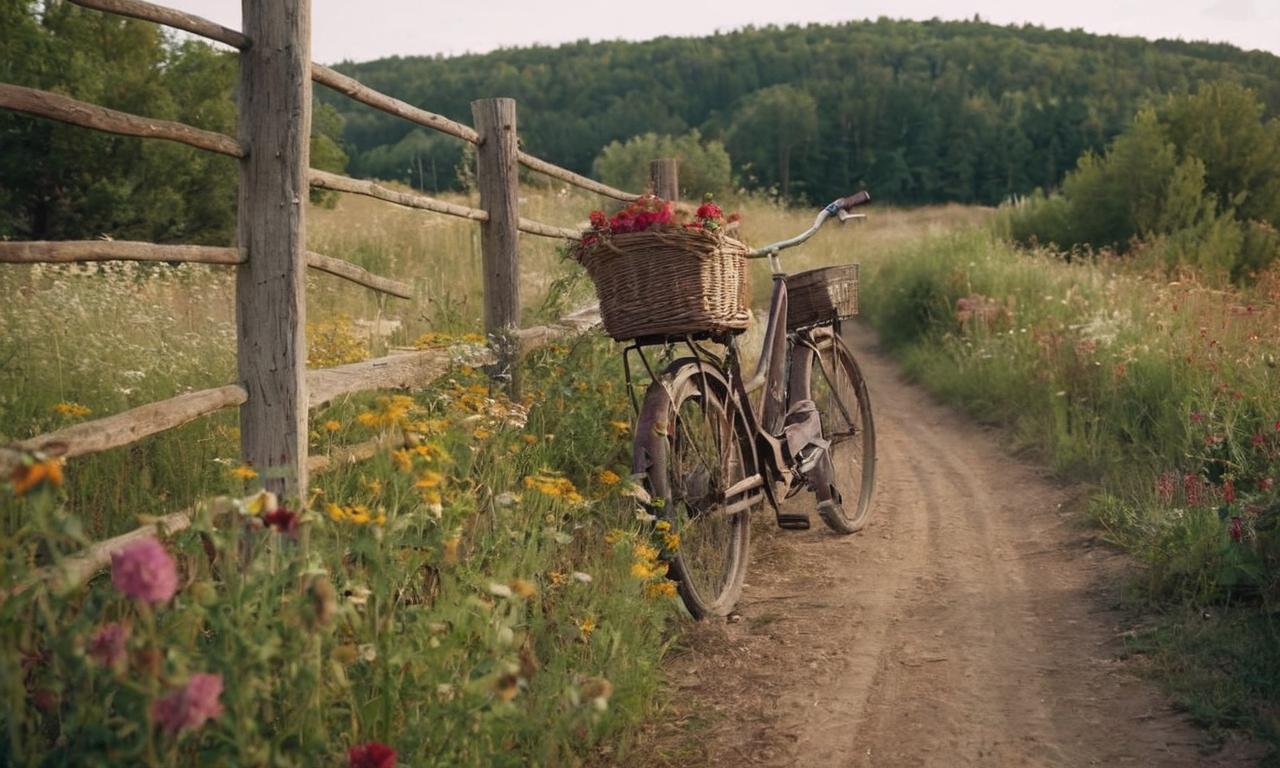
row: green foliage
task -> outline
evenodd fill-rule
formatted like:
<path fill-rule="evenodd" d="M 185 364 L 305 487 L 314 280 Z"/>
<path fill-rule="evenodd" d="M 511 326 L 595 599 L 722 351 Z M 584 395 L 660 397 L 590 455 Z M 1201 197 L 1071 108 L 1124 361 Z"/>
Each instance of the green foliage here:
<path fill-rule="evenodd" d="M 471 100 L 499 94 L 519 101 L 519 127 L 525 150 L 584 174 L 605 146 L 647 133 L 676 136 L 697 127 L 705 139 L 725 141 L 741 177 L 754 188 L 782 187 L 776 135 L 737 133 L 737 144 L 729 141 L 730 130 L 759 92 L 781 85 L 807 94 L 816 104 L 816 133 L 808 145 L 792 147 L 787 177 L 795 195 L 825 202 L 865 185 L 881 200 L 903 204 L 957 200 L 992 204 L 1037 188 L 1054 189 L 1085 150 L 1098 152 L 1130 122 L 1141 103 L 1152 94 L 1189 92 L 1200 82 L 1227 80 L 1254 89 L 1269 116 L 1280 110 L 1280 58 L 1261 52 L 1247 53 L 1231 47 L 1112 37 L 1032 27 L 1002 27 L 980 22 L 876 20 L 832 25 L 753 27 L 701 38 L 668 37 L 637 43 L 617 41 L 506 49 L 486 54 L 451 57 L 397 57 L 338 67 L 376 88 L 453 119 L 469 122 Z M 414 126 L 354 104 L 339 94 L 319 93 L 349 119 L 343 136 L 354 157 L 396 145 Z M 448 164 L 436 162 L 441 179 Z"/>
<path fill-rule="evenodd" d="M 1208 83 L 1191 95 L 1173 96 L 1140 111 L 1131 126 L 1111 143 L 1103 157 L 1087 152 L 1067 176 L 1058 195 L 1031 197 L 1021 208 L 1005 213 L 1007 233 L 1019 242 L 1053 243 L 1059 247 L 1130 250 L 1135 243 L 1157 241 L 1160 259 L 1170 268 L 1188 264 L 1215 280 L 1244 280 L 1280 256 L 1271 235 L 1280 216 L 1280 120 L 1262 121 L 1263 106 L 1254 93 L 1231 83 Z"/>
<path fill-rule="evenodd" d="M 722 194 L 731 190 L 731 178 L 730 157 L 720 141 L 704 141 L 699 131 L 694 129 L 680 136 L 661 135 L 650 133 L 631 137 L 624 142 L 614 141 L 604 147 L 593 163 L 593 173 L 605 183 L 627 190 L 643 190 L 648 186 L 651 160 L 675 157 L 679 162 L 679 178 L 682 199 L 700 200 L 705 193 Z"/>
<path fill-rule="evenodd" d="M 776 85 L 755 92 L 745 97 L 735 111 L 725 138 L 737 157 L 746 161 L 745 169 L 754 175 L 758 185 L 768 187 L 776 184 L 783 199 L 790 198 L 792 154 L 817 138 L 817 101 L 808 93 L 792 85 Z"/>
<path fill-rule="evenodd" d="M 116 136 L 6 111 L 0 111 L 0 237 L 56 240 L 100 237 L 224 245 L 234 240 L 237 174 L 235 160 L 170 142 Z M 236 135 L 236 110 L 232 96 L 237 76 L 236 56 L 202 43 L 169 36 L 156 25 L 78 7 L 64 1 L 0 0 L 0 80 L 11 83 L 58 92 L 95 104 L 153 118 L 173 120 L 229 135 Z M 330 107 L 319 106 L 313 120 L 313 166 L 343 171 L 347 157 L 339 145 L 344 118 Z"/>

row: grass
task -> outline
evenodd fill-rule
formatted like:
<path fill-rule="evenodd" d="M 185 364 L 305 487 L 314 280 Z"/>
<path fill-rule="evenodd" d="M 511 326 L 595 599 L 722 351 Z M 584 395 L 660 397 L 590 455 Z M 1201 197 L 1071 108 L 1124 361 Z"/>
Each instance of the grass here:
<path fill-rule="evenodd" d="M 1180 701 L 1203 722 L 1218 728 L 1245 727 L 1277 748 L 1274 708 L 1280 677 L 1273 652 L 1260 650 L 1275 641 L 1274 612 L 1280 604 L 1280 444 L 1279 368 L 1280 272 L 1263 273 L 1250 290 L 1221 290 L 1200 284 L 1191 273 L 1171 282 L 1160 273 L 1141 273 L 1120 262 L 1065 262 L 1049 252 L 1021 250 L 978 229 L 913 245 L 871 265 L 863 294 L 869 318 L 912 375 L 943 398 L 985 421 L 1008 426 L 1015 447 L 1034 454 L 1065 475 L 1093 483 L 1097 490 L 1087 513 L 1112 542 L 1134 554 L 1140 567 L 1135 595 L 1165 618 L 1136 648 L 1155 654 L 1153 668 Z M 1233 606 L 1220 621 L 1197 618 L 1207 609 L 1215 617 L 1225 605 Z"/>
<path fill-rule="evenodd" d="M 193 528 L 163 541 L 180 575 L 176 597 L 151 607 L 129 598 L 104 577 L 66 593 L 35 588 L 0 601 L 0 694 L 7 703 L 0 725 L 0 754 L 6 764 L 335 763 L 354 745 L 384 741 L 414 765 L 501 765 L 639 762 L 632 745 L 642 722 L 663 715 L 660 666 L 681 615 L 652 559 L 656 554 L 629 494 L 629 416 L 615 347 L 597 337 L 542 350 L 525 361 L 527 401 L 514 404 L 494 394 L 479 372 L 462 367 L 409 398 L 370 394 L 345 398 L 311 417 L 313 455 L 386 434 L 393 446 L 369 461 L 316 477 L 307 503 L 284 502 L 300 521 L 296 537 L 272 529 L 251 473 L 237 476 L 237 415 L 229 410 L 123 448 L 70 461 L 64 481 L 0 495 L 0 589 L 23 583 L 31 571 L 153 517 L 222 495 L 225 500 L 200 506 Z M 121 265 L 9 267 L 0 276 L 0 443 L 235 379 L 233 273 L 206 266 Z M 308 275 L 308 356 L 312 367 L 339 364 L 411 344 L 426 332 L 450 340 L 480 327 L 478 232 L 472 223 L 406 211 L 359 197 L 342 197 L 335 208 L 311 207 L 308 247 L 412 284 L 413 302 L 381 297 L 325 275 Z M 552 241 L 527 236 L 522 242 L 522 294 L 526 322 L 553 317 L 591 292 Z M 826 231 L 790 268 L 832 263 L 930 226 L 944 227 L 979 214 L 952 208 L 941 212 L 885 212 L 863 228 Z M 198 674 L 220 676 L 222 716 L 175 735 L 157 727 L 154 705 Z M 782 239 L 807 225 L 810 216 L 751 199 L 742 202 L 749 240 Z M 582 220 L 595 199 L 556 189 L 529 191 L 523 215 L 564 226 Z M 104 665 L 94 640 L 112 624 L 129 628 L 122 658 Z"/>

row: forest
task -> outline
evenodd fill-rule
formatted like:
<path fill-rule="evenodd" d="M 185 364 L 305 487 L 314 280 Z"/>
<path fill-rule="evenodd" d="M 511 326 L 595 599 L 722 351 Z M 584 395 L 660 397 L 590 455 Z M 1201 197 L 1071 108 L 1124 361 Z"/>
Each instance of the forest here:
<path fill-rule="evenodd" d="M 1253 91 L 1267 120 L 1280 113 L 1280 57 L 1230 46 L 1112 37 L 1034 27 L 1004 27 L 982 22 L 880 21 L 746 29 L 704 37 L 666 37 L 644 42 L 581 42 L 454 57 L 396 57 L 337 66 L 376 89 L 469 124 L 471 99 L 509 95 L 519 101 L 519 132 L 525 149 L 555 163 L 631 188 L 639 182 L 638 166 L 656 152 L 680 154 L 688 194 L 756 189 L 795 203 L 826 199 L 860 188 L 874 189 L 878 200 L 906 205 L 948 201 L 990 204 L 1058 186 L 1084 152 L 1100 152 L 1155 98 L 1194 91 L 1199 83 L 1224 81 Z M 0 113 L 0 238 L 47 239 L 106 236 L 171 242 L 226 243 L 232 236 L 235 200 L 235 163 L 179 146 L 103 135 L 6 111 Z M 231 55 L 137 22 L 82 9 L 61 0 L 0 0 L 0 81 L 56 91 L 109 107 L 234 134 L 235 63 Z M 312 166 L 401 182 L 432 192 L 464 188 L 468 175 L 463 143 L 379 113 L 319 87 L 313 127 Z"/>
<path fill-rule="evenodd" d="M 588 174 L 603 146 L 648 132 L 679 137 L 696 128 L 705 142 L 722 142 L 730 155 L 737 187 L 776 190 L 791 199 L 828 199 L 865 185 L 882 200 L 903 204 L 955 201 L 991 204 L 1058 184 L 1086 150 L 1100 151 L 1152 96 L 1193 91 L 1199 82 L 1226 80 L 1255 90 L 1270 117 L 1280 112 L 1280 58 L 1229 46 L 1113 37 L 1035 27 L 1004 27 L 982 22 L 880 20 L 845 24 L 752 28 L 701 38 L 666 37 L 639 43 L 613 41 L 512 49 L 449 58 L 395 57 L 337 67 L 372 86 L 458 120 L 470 122 L 469 101 L 482 96 L 511 96 L 519 101 L 519 130 L 527 151 Z M 320 95 L 346 118 L 343 139 L 357 174 L 396 178 L 429 190 L 454 185 L 453 169 L 462 157 L 459 142 L 426 133 L 329 94 Z"/>

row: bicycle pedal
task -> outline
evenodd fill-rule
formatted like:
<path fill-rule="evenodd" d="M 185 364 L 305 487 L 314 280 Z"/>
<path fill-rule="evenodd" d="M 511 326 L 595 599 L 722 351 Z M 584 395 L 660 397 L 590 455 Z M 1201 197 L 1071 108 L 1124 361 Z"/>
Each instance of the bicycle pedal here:
<path fill-rule="evenodd" d="M 780 528 L 791 530 L 808 530 L 811 526 L 811 522 L 809 516 L 804 513 L 799 514 L 778 512 L 777 517 L 777 522 Z"/>

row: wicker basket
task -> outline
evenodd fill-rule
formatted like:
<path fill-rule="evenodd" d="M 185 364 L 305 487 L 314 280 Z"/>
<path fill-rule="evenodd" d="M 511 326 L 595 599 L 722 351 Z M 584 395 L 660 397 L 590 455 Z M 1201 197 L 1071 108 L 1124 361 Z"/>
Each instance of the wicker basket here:
<path fill-rule="evenodd" d="M 858 264 L 850 264 L 805 271 L 787 278 L 789 304 L 787 322 L 787 328 L 791 331 L 810 326 L 856 315 L 858 311 Z"/>
<path fill-rule="evenodd" d="M 603 324 L 610 336 L 619 341 L 651 337 L 713 334 L 744 331 L 750 323 L 749 301 L 750 287 L 745 262 L 747 247 L 735 239 L 701 230 L 620 233 L 577 255 L 594 282 L 599 297 Z"/>

